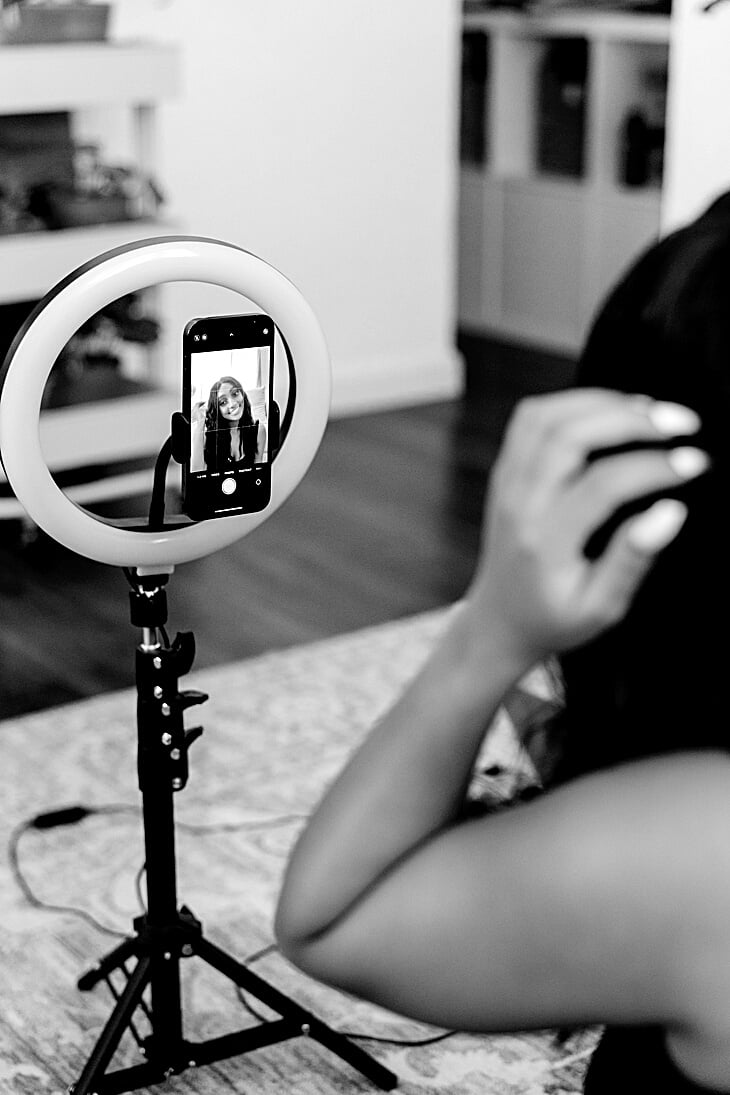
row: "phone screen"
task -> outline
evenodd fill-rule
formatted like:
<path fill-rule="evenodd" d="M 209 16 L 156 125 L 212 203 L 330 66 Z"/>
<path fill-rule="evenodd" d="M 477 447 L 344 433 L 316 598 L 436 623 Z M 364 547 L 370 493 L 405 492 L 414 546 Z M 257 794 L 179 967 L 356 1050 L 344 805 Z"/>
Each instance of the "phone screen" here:
<path fill-rule="evenodd" d="M 258 314 L 201 318 L 188 323 L 183 336 L 183 412 L 190 425 L 190 459 L 183 471 L 183 507 L 190 516 L 198 519 L 259 511 L 269 503 L 271 494 L 271 412 L 273 391 L 274 339 L 275 328 L 269 316 Z"/>

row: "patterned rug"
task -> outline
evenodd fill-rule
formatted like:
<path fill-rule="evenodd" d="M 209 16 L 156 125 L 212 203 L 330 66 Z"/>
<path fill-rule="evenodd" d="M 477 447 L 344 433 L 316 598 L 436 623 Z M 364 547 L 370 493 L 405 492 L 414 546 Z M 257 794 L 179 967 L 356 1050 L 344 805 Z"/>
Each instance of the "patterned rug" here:
<path fill-rule="evenodd" d="M 120 941 L 100 931 L 94 920 L 123 935 L 140 909 L 143 846 L 136 775 L 135 692 L 123 691 L 0 723 L 2 841 L 35 813 L 78 804 L 108 808 L 74 826 L 24 832 L 17 842 L 18 862 L 33 894 L 59 911 L 35 908 L 21 890 L 6 858 L 0 867 L 0 1095 L 61 1095 L 80 1074 L 114 1002 L 104 986 L 80 994 L 76 978 Z M 272 943 L 271 919 L 286 856 L 305 817 L 353 748 L 415 672 L 444 625 L 449 612 L 441 611 L 186 676 L 179 686 L 207 691 L 211 699 L 196 712 L 206 732 L 190 751 L 191 779 L 177 799 L 179 895 L 201 921 L 207 937 L 242 960 Z M 456 1035 L 431 1045 L 407 1046 L 363 1040 L 356 1043 L 398 1075 L 402 1095 L 557 1095 L 578 1091 L 597 1031 L 585 1029 L 561 1040 L 553 1031 L 499 1036 Z M 332 1053 L 303 1036 L 186 1073 L 143 1091 L 170 1093 L 252 1092 L 271 1095 L 375 1092 L 377 1088 Z M 407 1041 L 424 1040 L 440 1032 L 320 986 L 272 952 L 255 962 L 255 972 L 337 1030 Z M 183 963 L 183 1007 L 186 1037 L 197 1040 L 255 1024 L 232 985 L 195 958 Z M 524 769 L 508 715 L 500 712 L 479 767 L 499 766 L 501 782 L 523 779 Z M 139 1049 L 126 1035 L 113 1067 L 140 1063 Z M 535 674 L 526 689 L 539 695 L 544 683 Z M 83 910 L 87 918 L 60 909 L 66 906 Z M 265 1006 L 249 1000 L 267 1018 Z"/>

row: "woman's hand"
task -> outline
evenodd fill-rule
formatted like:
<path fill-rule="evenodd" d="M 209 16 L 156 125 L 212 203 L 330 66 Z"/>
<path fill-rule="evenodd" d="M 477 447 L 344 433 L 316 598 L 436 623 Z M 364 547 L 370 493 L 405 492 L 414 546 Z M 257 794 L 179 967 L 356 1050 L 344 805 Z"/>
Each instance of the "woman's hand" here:
<path fill-rule="evenodd" d="M 529 666 L 549 655 L 589 640 L 621 619 L 658 552 L 676 536 L 686 517 L 686 506 L 674 499 L 661 500 L 639 515 L 624 521 L 598 559 L 589 560 L 583 552 L 587 541 L 623 504 L 673 487 L 703 472 L 710 463 L 705 453 L 695 447 L 641 449 L 589 460 L 589 454 L 627 444 L 657 442 L 694 433 L 700 425 L 697 415 L 686 407 L 600 389 L 582 389 L 526 399 L 519 405 L 511 421 L 493 473 L 486 508 L 482 556 L 466 600 L 477 656 L 479 635 L 487 621 L 518 660 Z"/>

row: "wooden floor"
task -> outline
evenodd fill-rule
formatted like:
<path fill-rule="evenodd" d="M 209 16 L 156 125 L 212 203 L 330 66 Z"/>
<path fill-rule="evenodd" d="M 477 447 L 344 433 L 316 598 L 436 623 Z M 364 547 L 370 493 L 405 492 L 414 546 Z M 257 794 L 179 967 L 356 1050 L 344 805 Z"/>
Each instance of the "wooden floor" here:
<path fill-rule="evenodd" d="M 367 626 L 450 603 L 463 593 L 472 571 L 478 545 L 485 481 L 514 400 L 526 392 L 563 386 L 569 378 L 571 364 L 468 339 L 460 340 L 467 364 L 468 395 L 461 401 L 332 421 L 308 475 L 284 505 L 248 537 L 208 558 L 178 567 L 168 586 L 169 631 L 193 630 L 197 644 L 196 667 L 217 664 Z M 139 635 L 129 622 L 128 587 L 121 570 L 93 563 L 70 553 L 42 535 L 28 545 L 19 543 L 11 527 L 0 528 L 0 719 L 133 684 L 134 648 Z"/>

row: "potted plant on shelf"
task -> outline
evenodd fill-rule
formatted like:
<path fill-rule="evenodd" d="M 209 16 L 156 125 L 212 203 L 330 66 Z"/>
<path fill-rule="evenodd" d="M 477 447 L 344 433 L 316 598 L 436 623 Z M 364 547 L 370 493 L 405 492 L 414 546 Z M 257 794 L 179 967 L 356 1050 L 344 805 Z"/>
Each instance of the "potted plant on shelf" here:
<path fill-rule="evenodd" d="M 101 162 L 96 145 L 78 145 L 74 151 L 72 178 L 68 180 L 51 179 L 32 186 L 29 191 L 27 206 L 29 212 L 40 219 L 47 229 L 64 229 L 156 217 L 164 196 L 153 180 L 135 168 L 107 165 Z"/>
<path fill-rule="evenodd" d="M 93 0 L 0 0 L 0 43 L 5 44 L 28 44 L 101 41 L 106 40 L 111 4 Z"/>

